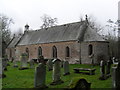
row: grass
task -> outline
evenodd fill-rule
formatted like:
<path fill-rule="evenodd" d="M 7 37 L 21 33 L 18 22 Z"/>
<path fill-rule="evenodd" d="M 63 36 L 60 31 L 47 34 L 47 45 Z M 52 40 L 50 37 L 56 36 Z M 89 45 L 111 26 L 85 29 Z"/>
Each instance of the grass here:
<path fill-rule="evenodd" d="M 74 78 L 81 78 L 81 77 L 86 79 L 87 81 L 91 83 L 91 88 L 112 88 L 112 82 L 111 78 L 109 78 L 106 80 L 101 81 L 101 80 L 98 79 L 100 75 L 99 66 L 95 66 L 93 67 L 97 69 L 96 70 L 95 75 L 86 75 L 78 73 L 79 74 L 75 73 L 74 74 L 73 68 L 91 68 L 91 65 L 83 65 L 77 64 L 74 64 L 70 65 L 70 73 L 72 74 L 65 76 L 63 76 L 63 68 L 61 68 L 61 79 L 65 82 L 59 85 L 57 85 L 51 86 L 50 84 L 52 81 L 52 71 L 47 71 L 46 76 L 46 85 L 50 88 L 66 88 Z M 34 71 L 35 71 L 34 69 L 18 70 L 18 68 L 13 68 L 13 64 L 11 62 L 9 67 L 8 65 L 8 71 L 6 71 L 4 72 L 7 77 L 2 79 L 3 83 L 1 84 L 3 84 L 3 88 L 34 88 Z"/>

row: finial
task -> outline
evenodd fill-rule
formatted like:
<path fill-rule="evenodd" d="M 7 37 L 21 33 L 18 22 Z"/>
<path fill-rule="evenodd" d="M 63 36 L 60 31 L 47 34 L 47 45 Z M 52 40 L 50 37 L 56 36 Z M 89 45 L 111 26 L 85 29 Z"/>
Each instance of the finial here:
<path fill-rule="evenodd" d="M 86 21 L 88 24 L 88 17 L 86 13 L 85 18 L 86 16 Z"/>
<path fill-rule="evenodd" d="M 29 30 L 29 25 L 27 23 L 25 26 L 25 30 Z"/>

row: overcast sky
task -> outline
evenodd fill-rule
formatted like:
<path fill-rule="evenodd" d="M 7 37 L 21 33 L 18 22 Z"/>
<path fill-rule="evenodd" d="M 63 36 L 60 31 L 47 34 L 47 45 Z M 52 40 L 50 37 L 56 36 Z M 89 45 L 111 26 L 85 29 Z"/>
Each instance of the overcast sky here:
<path fill-rule="evenodd" d="M 20 28 L 24 29 L 25 24 L 28 23 L 31 29 L 39 29 L 42 23 L 40 17 L 44 14 L 50 15 L 51 17 L 58 18 L 58 24 L 62 24 L 75 22 L 79 21 L 79 19 L 82 15 L 84 19 L 85 18 L 85 14 L 88 14 L 88 16 L 92 16 L 96 18 L 97 22 L 98 22 L 103 25 L 105 25 L 107 20 L 110 19 L 111 19 L 114 21 L 116 21 L 118 18 L 118 1 L 120 0 L 0 0 L 0 13 L 4 14 L 9 17 L 13 19 L 15 23 L 11 26 L 12 30 L 12 32 L 17 30 Z"/>

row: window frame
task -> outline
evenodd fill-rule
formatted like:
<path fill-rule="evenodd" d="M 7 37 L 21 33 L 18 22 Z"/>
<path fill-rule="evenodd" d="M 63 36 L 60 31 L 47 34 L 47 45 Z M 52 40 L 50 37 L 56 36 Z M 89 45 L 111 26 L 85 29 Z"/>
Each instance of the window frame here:
<path fill-rule="evenodd" d="M 65 49 L 65 54 L 66 58 L 69 58 L 70 56 L 70 48 L 67 46 Z"/>

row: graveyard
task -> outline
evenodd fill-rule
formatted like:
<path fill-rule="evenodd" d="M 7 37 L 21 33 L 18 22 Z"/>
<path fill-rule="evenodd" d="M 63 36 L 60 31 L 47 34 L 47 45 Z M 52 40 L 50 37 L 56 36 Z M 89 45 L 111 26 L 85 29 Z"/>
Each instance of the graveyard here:
<path fill-rule="evenodd" d="M 82 64 L 70 64 L 69 66 L 70 74 L 68 75 L 62 75 L 64 74 L 64 70 L 63 67 L 59 68 L 61 69 L 61 80 L 65 82 L 58 85 L 50 85 L 52 81 L 52 72 L 53 74 L 52 70 L 48 70 L 47 66 L 46 69 L 46 86 L 48 86 L 48 88 L 69 88 L 73 86 L 69 86 L 72 84 L 70 83 L 74 83 L 75 80 L 78 80 L 84 78 L 87 82 L 91 83 L 91 87 L 89 88 L 112 88 L 112 80 L 110 76 L 108 79 L 104 80 L 99 80 L 100 74 L 100 67 L 99 65 L 95 66 Z M 19 70 L 20 64 L 20 62 L 17 62 L 18 66 L 19 67 L 13 67 L 14 65 L 15 64 L 10 62 L 8 63 L 11 65 L 7 66 L 7 70 L 5 72 L 4 70 L 4 75 L 5 73 L 6 77 L 2 79 L 2 84 L 3 88 L 34 88 L 34 81 L 35 71 L 35 67 L 39 66 L 36 63 L 34 68 L 30 68 L 29 64 L 28 66 L 28 69 L 23 70 Z M 81 73 L 75 73 L 73 69 L 75 68 L 95 68 L 96 70 L 94 75 L 88 75 Z"/>

